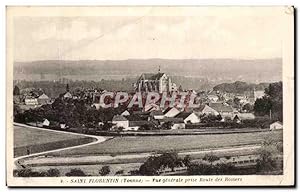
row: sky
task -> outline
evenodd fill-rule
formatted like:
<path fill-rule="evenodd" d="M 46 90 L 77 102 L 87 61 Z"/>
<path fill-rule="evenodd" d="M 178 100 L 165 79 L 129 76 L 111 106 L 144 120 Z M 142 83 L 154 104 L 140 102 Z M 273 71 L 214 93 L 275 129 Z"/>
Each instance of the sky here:
<path fill-rule="evenodd" d="M 283 38 L 282 19 L 281 15 L 263 14 L 244 14 L 239 10 L 234 14 L 178 14 L 177 16 L 173 14 L 155 14 L 155 8 L 137 14 L 128 16 L 120 14 L 118 15 L 90 16 L 66 16 L 18 16 L 14 17 L 14 61 L 52 60 L 112 60 L 135 59 L 161 58 L 170 59 L 186 59 L 219 58 L 252 59 L 278 58 L 282 57 L 282 40 Z"/>

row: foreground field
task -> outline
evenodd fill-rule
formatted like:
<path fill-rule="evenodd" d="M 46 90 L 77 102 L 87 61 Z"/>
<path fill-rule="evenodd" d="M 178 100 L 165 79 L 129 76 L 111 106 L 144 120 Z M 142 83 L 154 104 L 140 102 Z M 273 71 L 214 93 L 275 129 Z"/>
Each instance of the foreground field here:
<path fill-rule="evenodd" d="M 67 150 L 49 154 L 49 155 L 60 156 L 85 155 L 105 154 L 116 155 L 131 153 L 157 152 L 168 151 L 173 150 L 178 151 L 215 148 L 220 148 L 243 145 L 248 145 L 259 144 L 268 137 L 278 141 L 282 141 L 282 131 L 276 131 L 274 132 L 263 132 L 249 133 L 227 134 L 203 135 L 167 136 L 151 136 L 129 137 L 117 137 L 113 139 L 97 144 L 75 149 Z"/>
<path fill-rule="evenodd" d="M 14 157 L 16 157 L 45 151 L 72 146 L 91 142 L 95 139 L 89 137 L 73 134 L 62 132 L 36 128 L 31 128 L 27 126 L 20 126 L 14 125 Z"/>

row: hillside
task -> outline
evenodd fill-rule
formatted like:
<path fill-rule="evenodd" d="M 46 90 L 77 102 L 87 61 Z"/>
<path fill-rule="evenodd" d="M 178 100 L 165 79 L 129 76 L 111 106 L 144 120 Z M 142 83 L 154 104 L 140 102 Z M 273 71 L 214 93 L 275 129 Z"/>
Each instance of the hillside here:
<path fill-rule="evenodd" d="M 256 81 L 263 82 L 277 81 L 280 80 L 282 71 L 282 63 L 281 59 L 240 60 L 234 59 L 187 59 L 183 60 L 163 59 L 130 59 L 128 60 L 90 60 L 68 61 L 48 60 L 44 61 L 22 62 L 15 62 L 14 67 L 14 75 L 15 80 L 19 79 L 28 80 L 50 80 L 62 78 L 62 77 L 74 80 L 90 80 L 113 79 L 120 79 L 128 77 L 135 77 L 144 72 L 157 72 L 160 65 L 162 71 L 172 76 L 178 76 L 202 78 L 212 81 L 221 81 L 219 80 L 234 81 L 238 80 L 250 82 Z"/>
<path fill-rule="evenodd" d="M 233 83 L 224 83 L 217 85 L 213 88 L 214 91 L 218 91 L 232 93 L 242 93 L 252 91 L 255 89 L 256 90 L 264 90 L 270 85 L 267 83 L 261 83 L 257 84 L 249 83 L 238 81 L 237 81 Z"/>

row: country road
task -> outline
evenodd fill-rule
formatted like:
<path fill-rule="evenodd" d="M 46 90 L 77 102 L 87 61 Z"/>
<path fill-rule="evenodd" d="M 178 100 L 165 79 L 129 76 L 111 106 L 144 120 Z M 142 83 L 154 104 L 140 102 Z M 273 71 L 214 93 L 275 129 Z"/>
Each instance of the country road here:
<path fill-rule="evenodd" d="M 16 157 L 14 159 L 15 164 L 17 167 L 21 167 L 24 168 L 23 164 L 23 160 L 31 157 L 44 155 L 51 152 L 57 152 L 65 150 L 77 148 L 91 145 L 96 144 L 103 142 L 108 139 L 108 137 L 98 136 L 83 134 L 70 132 L 54 130 L 47 129 L 41 128 L 36 127 L 22 124 L 16 123 L 14 123 L 14 126 L 26 127 L 26 128 L 42 130 L 52 132 L 61 133 L 65 133 L 73 135 L 83 136 L 88 137 L 95 138 L 96 140 L 92 142 L 80 145 L 73 146 L 62 148 L 45 151 L 22 156 Z"/>

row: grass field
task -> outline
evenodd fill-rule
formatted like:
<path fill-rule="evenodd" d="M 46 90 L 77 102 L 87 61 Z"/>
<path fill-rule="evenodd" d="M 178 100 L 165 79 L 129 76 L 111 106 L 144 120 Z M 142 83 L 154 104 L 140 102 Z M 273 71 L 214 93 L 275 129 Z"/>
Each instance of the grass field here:
<path fill-rule="evenodd" d="M 258 144 L 262 142 L 265 138 L 270 137 L 278 141 L 282 141 L 282 131 L 277 131 L 273 132 L 263 132 L 249 133 L 227 134 L 203 135 L 167 136 L 159 136 L 125 137 L 117 137 L 113 139 L 97 144 L 75 149 L 66 150 L 54 153 L 48 154 L 51 155 L 65 156 L 74 155 L 104 154 L 116 155 L 130 153 L 155 152 L 159 152 L 173 150 L 178 151 L 200 149 L 219 148 L 242 145 Z"/>
<path fill-rule="evenodd" d="M 77 135 L 61 132 L 56 132 L 43 129 L 36 129 L 25 127 L 18 126 L 14 126 L 14 157 L 25 155 L 27 155 L 28 149 L 32 153 L 36 153 L 56 149 L 61 148 L 88 143 L 94 140 L 93 138 Z"/>

